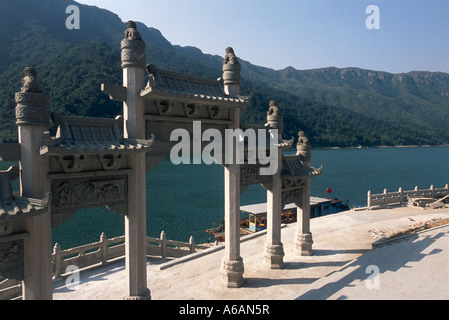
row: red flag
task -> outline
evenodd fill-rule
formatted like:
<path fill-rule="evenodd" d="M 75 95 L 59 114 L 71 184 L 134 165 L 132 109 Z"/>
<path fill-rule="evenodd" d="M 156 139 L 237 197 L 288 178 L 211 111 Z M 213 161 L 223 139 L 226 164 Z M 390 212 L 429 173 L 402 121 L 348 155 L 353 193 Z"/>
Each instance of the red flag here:
<path fill-rule="evenodd" d="M 331 190 L 328 186 L 326 190 L 327 193 L 331 193 L 332 192 L 332 188 Z"/>

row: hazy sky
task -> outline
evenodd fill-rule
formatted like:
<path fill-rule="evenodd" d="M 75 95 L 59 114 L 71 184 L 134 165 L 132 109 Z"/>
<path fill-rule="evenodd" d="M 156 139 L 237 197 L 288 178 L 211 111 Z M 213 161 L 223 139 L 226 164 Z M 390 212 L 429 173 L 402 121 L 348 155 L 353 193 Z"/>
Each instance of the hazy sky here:
<path fill-rule="evenodd" d="M 396 73 L 417 70 L 449 72 L 449 0 L 310 0 L 127 0 L 76 0 L 80 3 L 93 5 L 107 9 L 119 15 L 123 21 L 135 20 L 160 30 L 165 38 L 173 44 L 184 46 L 194 46 L 200 48 L 204 53 L 224 55 L 224 48 L 232 45 L 238 57 L 254 64 L 280 70 L 290 65 L 297 69 L 309 69 L 333 66 L 338 67 L 355 67 Z M 378 14 L 370 10 L 366 11 L 369 5 L 375 5 L 379 9 Z M 369 29 L 366 24 L 367 19 L 369 27 L 378 23 L 378 29 Z"/>

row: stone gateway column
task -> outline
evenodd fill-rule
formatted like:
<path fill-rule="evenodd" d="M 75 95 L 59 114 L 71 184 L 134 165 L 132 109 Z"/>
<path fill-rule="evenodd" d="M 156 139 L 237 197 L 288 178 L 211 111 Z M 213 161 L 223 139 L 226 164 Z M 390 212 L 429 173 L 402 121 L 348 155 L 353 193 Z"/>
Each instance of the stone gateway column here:
<path fill-rule="evenodd" d="M 47 176 L 49 172 L 49 157 L 39 155 L 39 150 L 43 143 L 43 133 L 49 130 L 50 112 L 50 97 L 42 91 L 42 87 L 37 78 L 37 71 L 30 66 L 24 69 L 21 92 L 15 94 L 16 107 L 15 111 L 18 129 L 18 137 L 21 152 L 20 169 L 20 196 L 41 199 L 50 191 L 50 184 Z M 30 234 L 24 241 L 24 277 L 22 293 L 24 300 L 52 300 L 52 270 L 51 257 L 52 251 L 51 228 L 51 213 L 49 208 L 45 213 L 25 219 L 24 230 Z"/>
<path fill-rule="evenodd" d="M 224 170 L 225 172 L 224 182 L 225 186 L 225 255 L 222 260 L 221 271 L 222 282 L 229 288 L 234 288 L 241 287 L 244 282 L 243 274 L 244 270 L 243 260 L 240 256 L 240 166 L 236 161 L 236 142 L 233 138 L 232 145 L 228 147 L 233 149 L 233 156 L 232 163 L 227 165 Z M 240 89 L 240 65 L 231 47 L 226 48 L 226 55 L 223 64 L 223 72 L 224 90 L 227 95 L 231 97 L 238 96 Z M 240 128 L 240 108 L 229 109 L 229 117 L 232 122 L 229 126 L 229 129 L 235 129 Z"/>
<path fill-rule="evenodd" d="M 232 143 L 232 147 L 234 151 L 234 162 L 225 167 L 225 176 L 224 180 L 225 188 L 225 255 L 223 259 L 221 268 L 222 282 L 229 288 L 234 288 L 241 287 L 244 282 L 243 276 L 244 270 L 243 260 L 240 256 L 240 165 L 235 163 L 236 149 L 236 144 L 234 140 Z M 238 109 L 229 111 L 233 113 L 233 124 L 239 123 L 239 110 Z"/>
<path fill-rule="evenodd" d="M 125 239 L 126 269 L 128 281 L 128 294 L 124 299 L 151 299 L 150 292 L 147 287 L 146 256 L 146 186 L 145 153 L 135 153 L 128 156 L 128 165 L 131 170 L 128 180 L 128 212 L 125 218 Z M 123 86 L 126 87 L 127 95 L 123 108 L 124 120 L 124 138 L 145 139 L 145 121 L 144 116 L 145 102 L 140 96 L 140 92 L 145 86 L 145 44 L 137 30 L 135 22 L 128 20 L 125 37 L 121 42 L 121 59 L 123 71 Z"/>
<path fill-rule="evenodd" d="M 305 177 L 303 183 L 304 185 L 302 193 L 302 207 L 297 207 L 297 229 L 294 238 L 294 250 L 296 254 L 303 256 L 308 256 L 312 255 L 312 243 L 313 245 L 312 235 L 310 231 L 310 177 Z M 304 133 L 301 130 L 298 134 L 297 153 L 305 167 L 310 167 L 311 157 L 311 145 Z"/>
<path fill-rule="evenodd" d="M 277 148 L 277 158 L 278 164 L 276 172 L 272 176 L 272 181 L 271 190 L 267 190 L 267 238 L 264 249 L 264 258 L 265 266 L 271 269 L 279 269 L 284 267 L 283 258 L 284 256 L 283 245 L 281 241 L 281 221 L 282 201 L 282 180 L 280 174 L 282 167 L 282 152 L 281 148 Z M 269 110 L 267 113 L 267 123 L 269 126 L 270 130 L 278 130 L 278 140 L 282 142 L 283 118 L 281 112 L 274 101 L 270 101 Z"/>

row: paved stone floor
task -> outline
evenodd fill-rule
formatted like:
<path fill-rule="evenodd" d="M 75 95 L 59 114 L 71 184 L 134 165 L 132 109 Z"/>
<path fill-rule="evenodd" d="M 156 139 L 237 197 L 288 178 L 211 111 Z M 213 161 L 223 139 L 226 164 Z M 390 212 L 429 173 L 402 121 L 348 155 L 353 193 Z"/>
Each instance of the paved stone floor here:
<path fill-rule="evenodd" d="M 401 207 L 375 210 L 348 211 L 311 220 L 314 255 L 305 257 L 297 256 L 293 253 L 293 241 L 296 225 L 292 224 L 282 228 L 282 241 L 284 245 L 286 267 L 281 270 L 268 270 L 262 264 L 264 243 L 266 236 L 262 235 L 241 243 L 241 254 L 245 267 L 243 288 L 227 289 L 220 283 L 220 263 L 224 253 L 217 248 L 211 253 L 174 265 L 156 259 L 148 260 L 148 286 L 153 300 L 283 300 L 306 299 L 310 300 L 365 299 L 449 299 L 449 225 L 433 229 L 408 237 L 404 240 L 373 249 L 372 244 L 380 236 L 407 229 L 415 224 L 437 218 L 449 218 L 449 208 L 431 209 Z M 80 272 L 80 285 L 73 288 L 66 288 L 64 279 L 54 283 L 54 300 L 113 300 L 122 299 L 127 287 L 123 260 L 106 266 Z"/>

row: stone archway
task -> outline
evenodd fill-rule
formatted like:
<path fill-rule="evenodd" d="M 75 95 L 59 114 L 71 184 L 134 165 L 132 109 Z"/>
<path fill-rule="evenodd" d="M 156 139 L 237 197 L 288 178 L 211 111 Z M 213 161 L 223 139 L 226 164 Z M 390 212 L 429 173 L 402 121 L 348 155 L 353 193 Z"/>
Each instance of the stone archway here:
<path fill-rule="evenodd" d="M 174 129 L 183 129 L 193 134 L 195 120 L 202 123 L 201 135 L 208 129 L 237 131 L 242 129 L 239 112 L 249 106 L 249 98 L 240 95 L 241 67 L 231 47 L 227 47 L 223 67 L 223 76 L 216 81 L 194 77 L 159 69 L 152 65 L 145 65 L 145 44 L 137 31 L 135 22 L 129 21 L 121 44 L 122 52 L 123 85 L 102 85 L 102 91 L 108 93 L 111 99 L 123 102 L 123 117 L 111 119 L 68 117 L 53 113 L 52 120 L 59 127 L 56 136 L 52 138 L 48 132 L 50 118 L 49 97 L 43 92 L 33 68 L 26 68 L 21 92 L 16 94 L 16 116 L 19 129 L 19 143 L 8 146 L 0 145 L 1 157 L 20 161 L 21 185 L 21 197 L 42 199 L 50 195 L 50 205 L 46 206 L 46 211 L 25 219 L 18 230 L 27 234 L 24 240 L 24 299 L 51 299 L 51 226 L 69 218 L 77 208 L 104 205 L 125 216 L 125 246 L 128 286 L 125 299 L 150 299 L 151 295 L 147 287 L 146 264 L 146 172 L 168 156 L 173 145 L 170 136 Z M 284 251 L 280 237 L 280 213 L 286 202 L 291 200 L 301 206 L 302 227 L 298 231 L 297 239 L 307 238 L 310 189 L 304 182 L 321 173 L 321 169 L 310 168 L 310 145 L 301 146 L 294 157 L 282 156 L 282 147 L 291 147 L 294 140 L 285 141 L 275 133 L 282 132 L 282 113 L 273 101 L 269 107 L 266 126 L 259 130 L 266 133 L 256 144 L 263 150 L 252 164 L 249 160 L 250 148 L 244 145 L 243 163 L 237 157 L 241 134 L 237 134 L 221 152 L 226 155 L 232 150 L 232 155 L 224 165 L 225 251 L 221 266 L 221 281 L 228 287 L 239 287 L 243 285 L 244 264 L 240 254 L 240 195 L 249 184 L 261 183 L 267 190 L 268 229 L 264 255 L 268 268 L 282 268 Z M 262 163 L 262 154 L 268 150 L 276 165 L 272 172 L 261 174 L 267 163 Z M 273 142 L 267 143 L 267 137 L 276 137 Z M 123 122 L 123 135 L 119 132 Z M 149 80 L 144 80 L 146 70 Z M 276 146 L 275 151 L 270 150 L 272 145 Z"/>

